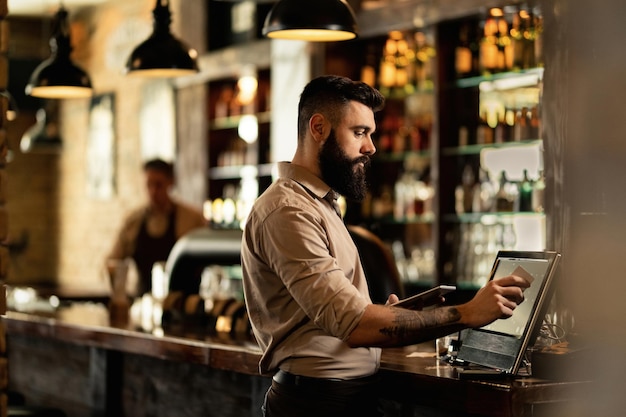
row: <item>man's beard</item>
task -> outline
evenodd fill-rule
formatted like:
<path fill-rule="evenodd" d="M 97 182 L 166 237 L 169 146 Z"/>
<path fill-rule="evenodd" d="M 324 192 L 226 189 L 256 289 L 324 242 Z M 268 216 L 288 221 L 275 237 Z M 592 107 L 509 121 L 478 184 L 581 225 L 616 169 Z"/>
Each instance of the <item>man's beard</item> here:
<path fill-rule="evenodd" d="M 361 156 L 351 160 L 339 146 L 336 137 L 334 129 L 332 129 L 329 135 L 319 154 L 319 161 L 322 178 L 333 190 L 350 200 L 357 201 L 362 201 L 366 195 L 367 191 L 366 172 L 371 162 L 369 156 Z M 363 164 L 362 168 L 359 164 Z"/>

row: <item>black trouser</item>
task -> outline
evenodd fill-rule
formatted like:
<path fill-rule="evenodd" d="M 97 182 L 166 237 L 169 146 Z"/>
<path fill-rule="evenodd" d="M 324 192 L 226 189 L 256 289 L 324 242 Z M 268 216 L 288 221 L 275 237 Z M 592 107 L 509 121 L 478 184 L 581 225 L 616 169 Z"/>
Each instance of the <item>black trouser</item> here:
<path fill-rule="evenodd" d="M 378 376 L 349 380 L 334 380 L 296 376 L 280 370 L 274 378 L 265 398 L 263 406 L 263 416 L 268 417 L 346 417 L 354 416 L 365 417 L 379 417 L 383 414 L 378 410 Z"/>

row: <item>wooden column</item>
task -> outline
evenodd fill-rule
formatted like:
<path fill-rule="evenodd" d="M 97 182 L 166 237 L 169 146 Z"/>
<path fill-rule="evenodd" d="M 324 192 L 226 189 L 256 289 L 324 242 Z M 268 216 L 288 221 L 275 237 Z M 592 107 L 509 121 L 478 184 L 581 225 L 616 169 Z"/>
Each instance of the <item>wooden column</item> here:
<path fill-rule="evenodd" d="M 1 243 L 7 239 L 8 231 L 8 218 L 6 205 L 7 193 L 7 177 L 6 166 L 9 149 L 6 128 L 6 113 L 9 103 L 7 96 L 2 95 L 0 99 L 0 315 L 4 315 L 6 311 L 6 301 L 5 280 L 7 276 L 8 260 L 8 248 Z M 0 92 L 5 92 L 8 85 L 8 23 L 4 20 L 8 13 L 7 0 L 0 0 Z M 0 322 L 0 417 L 6 417 L 7 411 L 8 369 L 6 350 L 6 334 L 4 326 Z"/>

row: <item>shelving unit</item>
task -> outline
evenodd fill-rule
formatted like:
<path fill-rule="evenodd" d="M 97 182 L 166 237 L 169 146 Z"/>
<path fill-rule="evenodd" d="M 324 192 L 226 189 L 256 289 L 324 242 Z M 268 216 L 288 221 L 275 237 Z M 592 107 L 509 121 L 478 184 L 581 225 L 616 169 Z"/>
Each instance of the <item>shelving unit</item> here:
<path fill-rule="evenodd" d="M 542 166 L 543 140 L 539 132 L 543 68 L 522 66 L 520 59 L 508 58 L 517 66 L 487 69 L 479 66 L 484 45 L 478 38 L 493 17 L 481 13 L 439 22 L 430 27 L 377 36 L 328 47 L 326 71 L 370 82 L 388 97 L 386 107 L 377 116 L 378 134 L 376 140 L 377 152 L 373 159 L 369 177 L 371 196 L 360 204 L 349 203 L 346 223 L 365 225 L 391 247 L 409 294 L 436 284 L 455 284 L 469 295 L 483 284 L 498 249 L 510 248 L 536 250 L 545 249 L 545 213 L 514 210 L 476 209 L 458 210 L 458 194 L 464 171 L 472 170 L 472 187 L 479 177 L 479 168 L 492 161 L 512 156 L 520 171 L 509 179 L 520 180 L 524 168 L 531 170 L 533 180 Z M 407 89 L 384 85 L 385 64 L 392 61 L 398 71 L 411 67 L 398 53 L 389 61 L 387 41 L 403 37 L 411 43 L 412 39 L 437 40 L 426 42 L 433 58 L 428 63 L 433 75 L 428 81 L 412 85 Z M 414 173 L 412 181 L 426 185 L 432 194 L 408 207 L 401 201 L 414 191 L 400 186 L 405 172 Z M 424 114 L 428 115 L 430 129 L 426 141 L 414 142 L 409 131 L 413 123 Z M 458 66 L 459 48 L 466 46 L 472 67 Z M 495 191 L 500 167 L 488 165 Z M 464 29 L 473 37 L 465 45 L 460 42 Z M 511 54 L 512 50 L 497 46 L 492 52 Z M 510 15 L 518 6 L 503 8 Z M 526 130 L 518 129 L 520 122 L 526 123 Z M 532 59 L 533 66 L 542 61 Z M 509 120 L 507 125 L 495 126 Z"/>
<path fill-rule="evenodd" d="M 465 73 L 460 76 L 458 63 L 461 33 L 469 26 L 480 29 L 480 34 L 487 34 L 490 19 L 507 19 L 511 28 L 529 24 L 520 21 L 520 16 L 528 10 L 504 7 L 513 17 L 471 16 L 437 25 L 439 77 L 438 105 L 439 127 L 439 202 L 437 266 L 440 282 L 454 282 L 461 288 L 474 291 L 485 283 L 497 252 L 501 249 L 545 250 L 545 217 L 542 204 L 538 204 L 537 211 L 530 211 L 530 207 L 518 207 L 519 198 L 509 194 L 510 203 L 498 205 L 500 181 L 503 170 L 511 183 L 513 192 L 517 194 L 525 171 L 532 171 L 531 180 L 538 179 L 543 168 L 543 142 L 540 125 L 543 68 L 521 64 L 513 58 L 515 41 L 511 33 L 511 43 L 496 43 L 498 52 L 510 62 L 497 70 L 465 66 Z M 481 171 L 488 171 L 489 180 L 482 192 L 483 197 L 490 188 L 496 195 L 487 211 L 481 205 L 477 185 Z M 480 42 L 468 43 L 470 52 L 480 59 L 490 39 L 485 35 Z M 526 53 L 532 40 L 529 33 L 525 42 Z M 540 59 L 529 59 L 529 64 L 536 65 Z M 533 17 L 534 10 L 529 13 L 529 19 Z"/>
<path fill-rule="evenodd" d="M 433 285 L 436 280 L 435 265 L 435 235 L 437 219 L 434 203 L 435 186 L 431 174 L 436 145 L 435 121 L 436 117 L 434 75 L 435 50 L 432 30 L 414 30 L 396 31 L 375 37 L 331 45 L 327 48 L 325 72 L 344 75 L 354 79 L 360 79 L 379 89 L 386 99 L 385 108 L 376 114 L 377 130 L 374 139 L 377 151 L 372 160 L 372 167 L 368 176 L 369 194 L 362 203 L 349 202 L 345 218 L 346 223 L 362 225 L 375 233 L 391 247 L 402 278 L 409 293 Z"/>
<path fill-rule="evenodd" d="M 244 220 L 253 201 L 271 182 L 271 165 L 269 161 L 271 111 L 269 107 L 270 79 L 270 70 L 247 66 L 242 73 L 207 82 L 208 135 L 208 184 L 206 210 L 211 216 L 213 228 L 238 228 Z M 249 92 L 242 82 L 245 77 L 253 84 Z"/>

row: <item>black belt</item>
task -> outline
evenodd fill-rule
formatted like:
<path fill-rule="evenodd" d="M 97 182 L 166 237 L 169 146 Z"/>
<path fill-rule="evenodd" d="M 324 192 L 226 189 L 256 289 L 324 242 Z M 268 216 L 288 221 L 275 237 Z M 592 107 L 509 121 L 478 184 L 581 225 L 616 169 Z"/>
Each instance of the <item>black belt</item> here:
<path fill-rule="evenodd" d="M 370 384 L 378 379 L 375 375 L 369 377 L 354 379 L 320 378 L 319 378 L 296 375 L 280 370 L 274 375 L 273 380 L 279 384 L 283 385 L 294 386 L 305 388 L 325 388 L 336 387 L 346 385 L 356 387 Z"/>

